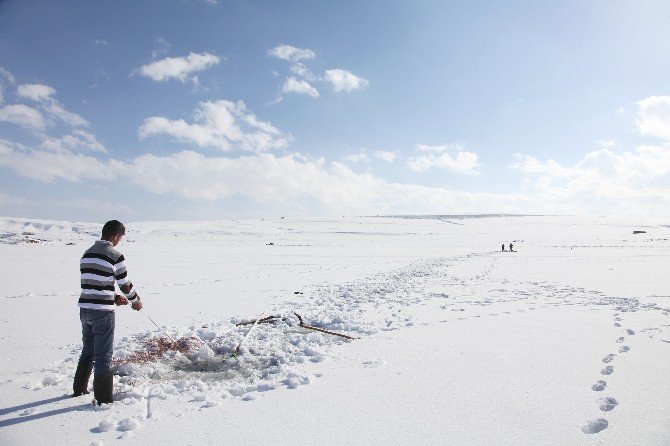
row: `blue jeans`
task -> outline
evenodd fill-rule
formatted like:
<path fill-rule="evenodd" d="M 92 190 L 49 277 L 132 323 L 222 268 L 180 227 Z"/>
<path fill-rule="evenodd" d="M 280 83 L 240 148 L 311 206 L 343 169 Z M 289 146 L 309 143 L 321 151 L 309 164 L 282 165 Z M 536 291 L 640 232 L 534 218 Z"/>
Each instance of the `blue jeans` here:
<path fill-rule="evenodd" d="M 93 361 L 94 363 L 94 374 L 111 373 L 111 366 L 113 349 L 115 322 L 115 311 L 109 311 L 80 308 L 80 318 L 82 325 L 82 337 L 83 345 L 81 354 L 79 360 L 79 364 L 88 364 Z"/>

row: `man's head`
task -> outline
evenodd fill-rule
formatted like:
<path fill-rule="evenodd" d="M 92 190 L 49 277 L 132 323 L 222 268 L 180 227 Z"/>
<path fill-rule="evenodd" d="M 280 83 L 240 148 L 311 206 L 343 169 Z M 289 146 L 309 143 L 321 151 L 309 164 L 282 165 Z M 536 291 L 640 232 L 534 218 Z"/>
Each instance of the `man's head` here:
<path fill-rule="evenodd" d="M 116 220 L 111 220 L 106 223 L 103 227 L 102 232 L 101 239 L 109 241 L 115 246 L 119 243 L 121 239 L 125 234 L 125 229 L 124 225 L 120 222 Z"/>

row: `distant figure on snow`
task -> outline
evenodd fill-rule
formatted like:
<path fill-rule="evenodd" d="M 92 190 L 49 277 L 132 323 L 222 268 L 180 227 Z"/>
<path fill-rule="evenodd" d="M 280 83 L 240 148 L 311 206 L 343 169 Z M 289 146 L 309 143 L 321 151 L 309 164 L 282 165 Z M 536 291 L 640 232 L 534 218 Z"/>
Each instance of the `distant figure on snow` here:
<path fill-rule="evenodd" d="M 111 371 L 115 325 L 115 306 L 131 303 L 134 310 L 139 311 L 143 305 L 127 275 L 125 260 L 123 255 L 114 249 L 125 234 L 125 228 L 121 222 L 113 220 L 106 223 L 102 229 L 101 240 L 96 241 L 84 254 L 80 261 L 81 285 L 81 292 L 78 304 L 82 329 L 82 350 L 75 374 L 73 388 L 75 397 L 88 393 L 88 383 L 91 373 L 95 367 L 93 387 L 94 397 L 98 404 L 113 402 L 113 375 Z M 117 283 L 124 296 L 115 294 L 115 283 Z"/>
<path fill-rule="evenodd" d="M 511 243 L 510 242 L 509 247 L 510 252 L 514 252 L 513 248 L 513 244 Z"/>
<path fill-rule="evenodd" d="M 505 249 L 505 245 L 503 242 L 502 247 L 502 252 L 503 252 L 507 251 Z"/>

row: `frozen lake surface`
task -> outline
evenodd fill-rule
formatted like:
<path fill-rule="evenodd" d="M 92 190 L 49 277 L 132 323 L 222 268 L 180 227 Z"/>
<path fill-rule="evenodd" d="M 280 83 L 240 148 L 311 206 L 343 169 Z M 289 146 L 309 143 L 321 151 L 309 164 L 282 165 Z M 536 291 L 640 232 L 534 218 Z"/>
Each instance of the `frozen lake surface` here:
<path fill-rule="evenodd" d="M 667 273 L 670 262 L 670 222 L 598 217 L 435 216 L 430 218 L 361 217 L 326 220 L 271 219 L 212 222 L 127 222 L 127 234 L 117 249 L 126 256 L 130 276 L 146 306 L 140 314 L 122 306 L 116 313 L 115 372 L 116 403 L 94 408 L 89 397 L 68 398 L 81 343 L 77 304 L 79 292 L 78 258 L 99 237 L 100 225 L 11 218 L 0 218 L 0 444 L 257 444 L 614 445 L 666 445 L 670 443 L 670 292 Z M 256 325 L 235 357 L 230 356 L 252 325 L 235 325 L 261 316 L 276 316 L 275 322 Z M 348 339 L 300 327 L 296 312 L 308 325 L 355 338 Z M 516 252 L 500 252 L 501 244 L 512 242 Z"/>

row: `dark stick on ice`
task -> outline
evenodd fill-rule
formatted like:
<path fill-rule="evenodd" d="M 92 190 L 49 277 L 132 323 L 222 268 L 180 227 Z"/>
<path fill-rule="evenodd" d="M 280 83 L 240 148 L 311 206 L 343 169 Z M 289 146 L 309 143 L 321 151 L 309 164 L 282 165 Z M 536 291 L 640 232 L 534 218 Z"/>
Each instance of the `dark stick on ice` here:
<path fill-rule="evenodd" d="M 303 328 L 317 331 L 328 334 L 345 338 L 351 340 L 356 339 L 352 337 L 347 335 L 333 332 L 323 329 L 305 324 L 304 323 L 302 317 L 298 314 L 294 312 L 294 314 L 298 317 L 299 321 L 299 325 Z"/>
<path fill-rule="evenodd" d="M 240 326 L 253 324 L 256 323 L 260 324 L 265 323 L 273 323 L 277 322 L 281 319 L 280 316 L 268 316 L 261 319 L 254 319 L 249 321 L 241 322 L 237 323 L 236 326 Z"/>

